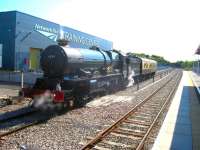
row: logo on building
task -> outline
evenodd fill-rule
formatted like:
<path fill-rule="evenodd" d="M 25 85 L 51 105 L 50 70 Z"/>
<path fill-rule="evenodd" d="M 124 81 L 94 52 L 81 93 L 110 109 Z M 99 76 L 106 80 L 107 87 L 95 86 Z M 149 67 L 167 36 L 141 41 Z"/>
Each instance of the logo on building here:
<path fill-rule="evenodd" d="M 98 48 L 99 44 L 98 41 L 82 36 L 79 35 L 71 32 L 70 31 L 66 31 L 64 30 L 62 34 L 63 34 L 63 38 L 69 41 L 70 41 L 84 45 L 91 46 L 97 46 Z M 38 32 L 45 36 L 54 41 L 58 41 L 57 40 L 59 37 L 61 33 L 57 29 L 49 27 L 45 27 L 41 25 L 37 24 L 35 24 L 34 29 Z"/>
<path fill-rule="evenodd" d="M 34 29 L 38 32 L 45 36 L 54 41 L 57 41 L 58 35 L 58 31 L 54 28 L 45 27 L 41 25 L 37 24 L 35 24 Z"/>

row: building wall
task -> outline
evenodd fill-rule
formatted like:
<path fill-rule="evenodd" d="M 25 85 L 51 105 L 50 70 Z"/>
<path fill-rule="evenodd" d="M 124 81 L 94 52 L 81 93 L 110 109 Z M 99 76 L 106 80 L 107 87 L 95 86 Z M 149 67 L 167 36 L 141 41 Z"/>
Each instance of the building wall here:
<path fill-rule="evenodd" d="M 14 12 L 10 12 L 2 13 L 0 11 L 0 42 L 2 49 L 2 66 L 0 66 L 0 68 L 12 70 L 14 69 L 15 55 L 15 26 L 16 16 Z"/>
<path fill-rule="evenodd" d="M 21 13 L 17 12 L 16 15 L 16 34 L 17 36 L 15 40 L 15 51 L 16 55 L 15 56 L 16 60 L 15 65 L 15 69 L 18 70 L 23 69 L 27 71 L 28 69 L 29 71 L 30 57 L 30 53 L 31 49 L 43 49 L 49 45 L 51 44 L 55 44 L 57 43 L 53 40 L 45 36 L 36 30 L 35 29 L 35 25 L 38 24 L 42 24 L 45 26 L 49 26 L 53 28 L 57 28 L 60 26 L 57 24 L 51 23 L 47 21 L 28 15 Z"/>
<path fill-rule="evenodd" d="M 41 19 L 36 17 L 19 12 L 16 12 L 16 25 L 15 52 L 15 70 L 24 69 L 24 70 L 28 70 L 30 61 L 26 61 L 30 59 L 30 49 L 39 49 L 43 50 L 46 47 L 51 44 L 56 44 L 57 42 L 56 41 L 59 37 L 67 39 L 69 41 L 69 45 L 70 47 L 79 48 L 89 48 L 92 46 L 97 46 L 103 49 L 107 50 L 111 50 L 112 48 L 112 42 L 109 41 L 98 37 L 81 32 L 70 28 L 61 26 L 58 24 Z"/>

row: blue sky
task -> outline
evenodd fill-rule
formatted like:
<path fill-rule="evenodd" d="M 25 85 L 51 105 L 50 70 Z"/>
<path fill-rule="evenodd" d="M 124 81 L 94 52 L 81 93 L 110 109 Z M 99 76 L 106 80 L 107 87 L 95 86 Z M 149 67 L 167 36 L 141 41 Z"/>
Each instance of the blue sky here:
<path fill-rule="evenodd" d="M 0 11 L 5 11 L 16 10 L 33 15 L 39 17 L 45 18 L 48 14 L 49 11 L 53 10 L 53 8 L 57 3 L 57 1 L 53 0 L 0 0 Z M 59 0 L 61 4 L 64 0 Z"/>
<path fill-rule="evenodd" d="M 195 58 L 194 53 L 200 43 L 200 21 L 199 17 L 200 11 L 199 7 L 200 5 L 200 0 L 56 0 L 0 0 L 0 11 L 16 10 L 51 21 L 94 35 L 113 41 L 115 49 L 119 49 L 125 52 L 134 52 L 159 55 L 162 56 L 171 61 L 182 60 L 191 60 Z"/>

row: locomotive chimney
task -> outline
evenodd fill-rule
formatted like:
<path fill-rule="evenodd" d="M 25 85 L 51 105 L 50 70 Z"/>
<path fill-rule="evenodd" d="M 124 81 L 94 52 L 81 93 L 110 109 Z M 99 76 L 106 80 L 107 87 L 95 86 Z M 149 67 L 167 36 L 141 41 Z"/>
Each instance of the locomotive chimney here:
<path fill-rule="evenodd" d="M 60 27 L 60 31 L 58 37 L 57 42 L 59 46 L 67 46 L 69 42 L 66 38 L 65 40 L 64 32 L 61 26 Z"/>
<path fill-rule="evenodd" d="M 57 42 L 59 46 L 67 46 L 69 42 L 68 40 L 62 39 L 58 39 Z"/>

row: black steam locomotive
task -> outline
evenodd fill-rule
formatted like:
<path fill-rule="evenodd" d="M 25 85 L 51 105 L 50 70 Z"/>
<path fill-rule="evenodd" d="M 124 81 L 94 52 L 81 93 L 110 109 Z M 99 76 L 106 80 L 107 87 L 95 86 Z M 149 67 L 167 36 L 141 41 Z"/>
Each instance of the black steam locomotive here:
<path fill-rule="evenodd" d="M 54 45 L 50 45 L 42 52 L 40 62 L 41 67 L 44 73 L 43 78 L 38 78 L 35 84 L 32 88 L 26 88 L 22 89 L 24 96 L 28 97 L 32 97 L 43 94 L 48 90 L 50 93 L 53 103 L 61 103 L 67 105 L 81 105 L 85 103 L 86 98 L 101 94 L 105 94 L 117 91 L 131 85 L 135 82 L 147 78 L 154 76 L 157 68 L 157 64 L 155 61 L 132 56 L 124 55 L 119 52 L 114 50 L 110 51 L 105 51 L 95 47 L 88 49 L 72 48 L 64 46 Z"/>

